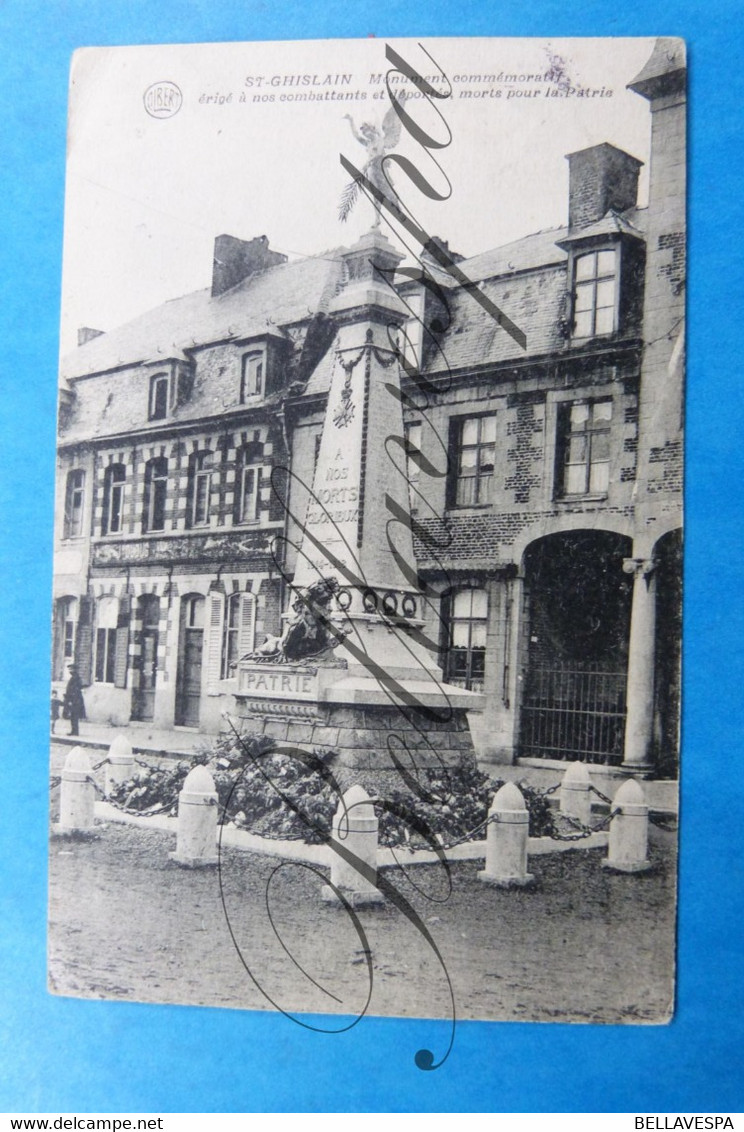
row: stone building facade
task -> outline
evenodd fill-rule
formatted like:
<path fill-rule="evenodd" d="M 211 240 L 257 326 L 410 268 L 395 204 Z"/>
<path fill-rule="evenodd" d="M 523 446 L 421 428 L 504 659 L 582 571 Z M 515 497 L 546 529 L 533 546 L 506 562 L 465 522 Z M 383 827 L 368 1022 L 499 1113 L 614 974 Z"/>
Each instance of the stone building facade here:
<path fill-rule="evenodd" d="M 384 447 L 407 477 L 419 575 L 427 600 L 427 634 L 437 645 L 447 682 L 482 693 L 484 709 L 469 716 L 476 748 L 483 762 L 583 759 L 640 773 L 674 774 L 677 760 L 679 707 L 684 269 L 685 68 L 679 42 L 660 39 L 645 68 L 630 85 L 650 106 L 652 135 L 649 207 L 636 204 L 640 161 L 608 143 L 568 155 L 568 223 L 463 261 L 435 240 L 422 252 L 419 270 L 397 273 L 394 285 L 411 314 L 400 342 L 406 443 Z M 60 421 L 53 678 L 60 680 L 73 656 L 82 670 L 90 718 L 217 730 L 224 705 L 220 685 L 236 660 L 282 626 L 315 464 L 335 357 L 333 299 L 348 277 L 354 257 L 344 248 L 293 264 L 271 251 L 264 236 L 246 243 L 223 235 L 216 241 L 213 288 L 175 301 L 112 333 L 83 332 L 79 350 L 64 362 Z M 517 343 L 443 266 L 439 249 L 526 334 L 526 347 Z"/>

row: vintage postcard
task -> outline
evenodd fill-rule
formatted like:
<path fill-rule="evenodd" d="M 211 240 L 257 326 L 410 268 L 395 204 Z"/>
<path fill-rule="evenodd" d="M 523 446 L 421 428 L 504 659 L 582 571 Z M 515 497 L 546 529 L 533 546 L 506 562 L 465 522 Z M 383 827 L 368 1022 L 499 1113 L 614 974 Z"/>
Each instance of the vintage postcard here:
<path fill-rule="evenodd" d="M 685 46 L 679 39 L 468 39 L 324 41 L 91 49 L 76 53 L 71 80 L 60 380 L 51 703 L 50 989 L 62 995 L 275 1010 L 310 1028 L 340 1031 L 375 1015 L 459 1019 L 663 1024 L 673 1015 L 680 688 L 682 465 L 685 280 Z M 415 1054 L 422 1069 L 442 1064 L 448 1043 Z"/>

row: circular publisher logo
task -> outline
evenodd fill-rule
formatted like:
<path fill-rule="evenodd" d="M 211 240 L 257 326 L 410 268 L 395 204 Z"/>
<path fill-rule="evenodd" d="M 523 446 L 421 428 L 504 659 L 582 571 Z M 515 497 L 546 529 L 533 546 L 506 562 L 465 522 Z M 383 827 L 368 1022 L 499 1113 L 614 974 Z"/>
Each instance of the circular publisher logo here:
<path fill-rule="evenodd" d="M 154 83 L 147 88 L 143 96 L 144 105 L 148 114 L 159 119 L 172 117 L 178 112 L 182 105 L 183 97 L 180 88 L 173 82 L 165 80 Z"/>

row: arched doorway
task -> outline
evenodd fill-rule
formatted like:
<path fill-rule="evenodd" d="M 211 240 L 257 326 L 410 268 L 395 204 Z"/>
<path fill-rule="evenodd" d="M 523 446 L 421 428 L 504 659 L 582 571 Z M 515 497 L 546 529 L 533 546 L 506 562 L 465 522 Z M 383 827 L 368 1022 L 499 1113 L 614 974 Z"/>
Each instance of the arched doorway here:
<path fill-rule="evenodd" d="M 181 603 L 178 660 L 176 687 L 175 725 L 197 727 L 199 723 L 202 682 L 202 666 L 204 623 L 204 596 L 191 594 L 184 596 Z"/>
<path fill-rule="evenodd" d="M 520 756 L 611 764 L 622 763 L 623 751 L 631 582 L 623 570 L 623 559 L 631 554 L 631 539 L 611 532 L 580 530 L 546 536 L 530 545 L 525 554 L 525 635 L 519 745 Z"/>

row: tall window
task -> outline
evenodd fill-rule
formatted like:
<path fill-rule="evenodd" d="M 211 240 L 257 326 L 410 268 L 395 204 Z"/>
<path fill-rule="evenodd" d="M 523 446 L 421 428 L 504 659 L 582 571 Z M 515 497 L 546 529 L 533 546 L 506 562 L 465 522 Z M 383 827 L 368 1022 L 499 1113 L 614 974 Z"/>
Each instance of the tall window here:
<path fill-rule="evenodd" d="M 412 457 L 412 453 L 420 453 L 421 449 L 422 427 L 420 422 L 412 422 L 404 424 L 404 430 L 406 445 L 406 470 L 409 486 L 409 502 L 412 510 L 418 506 L 418 488 L 420 477 L 420 469 L 418 463 Z"/>
<path fill-rule="evenodd" d="M 151 378 L 150 387 L 149 414 L 149 419 L 154 420 L 164 419 L 167 415 L 168 399 L 168 388 L 169 382 L 167 374 L 156 374 Z"/>
<path fill-rule="evenodd" d="M 106 470 L 104 484 L 104 507 L 102 527 L 102 534 L 122 532 L 123 526 L 124 497 L 126 470 L 123 464 L 112 464 Z"/>
<path fill-rule="evenodd" d="M 260 495 L 260 485 L 262 470 L 263 446 L 258 440 L 244 446 L 239 452 L 236 476 L 236 494 L 235 523 L 246 524 L 256 522 L 259 517 Z"/>
<path fill-rule="evenodd" d="M 208 524 L 211 482 L 211 471 L 209 465 L 211 453 L 207 452 L 196 453 L 192 460 L 191 505 L 190 521 L 192 526 L 201 526 Z"/>
<path fill-rule="evenodd" d="M 84 498 L 85 472 L 81 469 L 75 469 L 68 473 L 66 484 L 64 520 L 64 533 L 63 537 L 68 538 L 76 537 L 82 534 L 83 524 Z"/>
<path fill-rule="evenodd" d="M 482 589 L 462 589 L 451 594 L 448 599 L 447 622 L 447 638 L 445 642 L 444 670 L 447 681 L 453 685 L 475 691 L 483 691 L 484 687 L 488 602 L 486 591 Z"/>
<path fill-rule="evenodd" d="M 612 414 L 612 400 L 597 401 L 576 401 L 559 407 L 558 468 L 558 496 L 603 495 L 607 493 L 609 484 L 610 448 L 610 433 Z"/>
<path fill-rule="evenodd" d="M 240 638 L 240 625 L 241 603 L 242 594 L 235 593 L 227 597 L 226 602 L 222 663 L 222 679 L 230 679 L 234 674 L 232 667 L 240 658 L 239 646 Z"/>
<path fill-rule="evenodd" d="M 75 641 L 78 617 L 78 600 L 73 596 L 58 598 L 55 608 L 55 623 L 53 669 L 53 678 L 59 680 L 65 678 L 67 671 L 67 667 L 75 658 Z"/>
<path fill-rule="evenodd" d="M 165 507 L 168 479 L 166 458 L 160 457 L 151 460 L 146 464 L 143 527 L 144 531 L 160 531 L 164 529 L 165 523 Z"/>
<path fill-rule="evenodd" d="M 72 661 L 74 657 L 74 637 L 75 633 L 74 606 L 75 599 L 68 599 L 63 614 L 63 656 L 66 661 Z"/>
<path fill-rule="evenodd" d="M 95 662 L 94 675 L 95 681 L 113 684 L 115 679 L 116 644 L 118 615 L 118 600 L 112 597 L 101 599 L 98 606 L 97 617 Z"/>
<path fill-rule="evenodd" d="M 452 495 L 456 506 L 467 506 L 492 502 L 493 479 L 495 459 L 496 416 L 486 416 L 469 418 L 453 423 L 456 430 L 456 453 L 455 468 L 456 478 Z"/>
<path fill-rule="evenodd" d="M 244 402 L 250 397 L 262 394 L 264 389 L 264 379 L 265 357 L 263 351 L 254 351 L 243 355 L 242 362 L 240 396 L 240 401 Z"/>
<path fill-rule="evenodd" d="M 617 254 L 615 250 L 594 251 L 579 257 L 575 260 L 574 338 L 590 338 L 613 333 L 616 328 L 616 266 Z"/>

